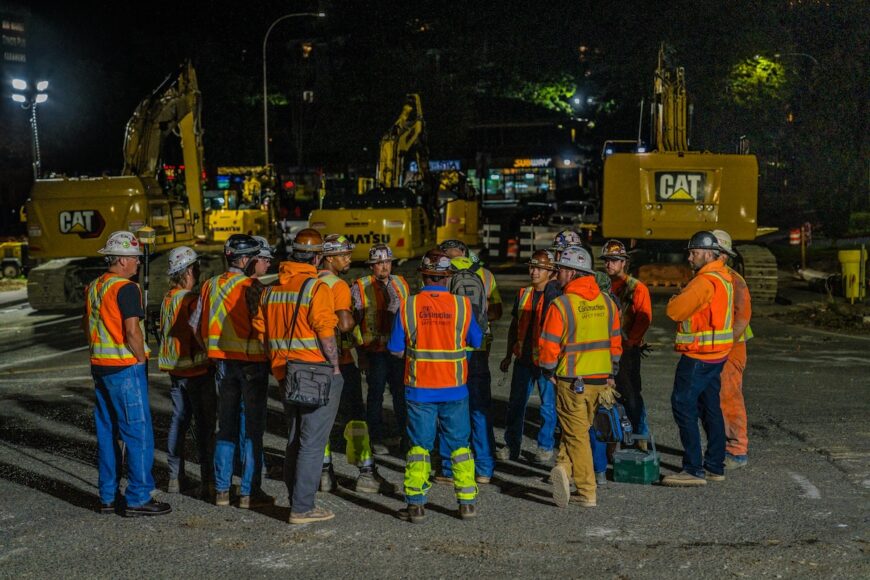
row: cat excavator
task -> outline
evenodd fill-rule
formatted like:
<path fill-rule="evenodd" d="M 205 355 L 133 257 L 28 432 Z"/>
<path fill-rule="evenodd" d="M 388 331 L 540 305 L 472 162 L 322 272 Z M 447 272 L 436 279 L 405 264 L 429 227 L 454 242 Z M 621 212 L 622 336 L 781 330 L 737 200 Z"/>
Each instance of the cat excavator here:
<path fill-rule="evenodd" d="M 607 142 L 604 147 L 604 166 L 602 204 L 602 232 L 605 238 L 631 238 L 636 246 L 631 259 L 641 280 L 653 286 L 674 286 L 688 282 L 692 275 L 685 259 L 685 244 L 694 233 L 701 230 L 723 229 L 729 232 L 735 242 L 750 242 L 771 229 L 760 228 L 757 222 L 758 192 L 758 165 L 756 157 L 747 153 L 725 154 L 689 150 L 687 98 L 684 69 L 666 66 L 665 48 L 662 44 L 655 76 L 652 115 L 653 150 L 647 152 L 638 146 L 632 151 L 618 153 L 625 141 Z M 745 278 L 755 303 L 773 302 L 777 286 L 777 266 L 773 254 L 762 246 L 744 243 L 735 247 L 738 253 L 737 268 Z"/>
<path fill-rule="evenodd" d="M 138 105 L 126 126 L 123 149 L 124 165 L 120 176 L 37 179 L 25 208 L 31 256 L 40 264 L 31 270 L 27 284 L 28 301 L 35 310 L 75 309 L 83 304 L 85 285 L 105 271 L 105 262 L 97 253 L 110 233 L 119 230 L 137 231 L 146 226 L 154 229 L 155 240 L 150 252 L 150 270 L 155 272 L 150 300 L 152 306 L 160 300 L 166 288 L 166 251 L 181 245 L 195 245 L 200 254 L 203 279 L 222 269 L 221 247 L 210 242 L 204 216 L 202 181 L 203 155 L 201 117 L 201 97 L 192 63 L 186 62 Z M 162 172 L 166 140 L 173 135 L 180 137 L 184 163 L 183 180 L 177 175 L 170 183 Z"/>

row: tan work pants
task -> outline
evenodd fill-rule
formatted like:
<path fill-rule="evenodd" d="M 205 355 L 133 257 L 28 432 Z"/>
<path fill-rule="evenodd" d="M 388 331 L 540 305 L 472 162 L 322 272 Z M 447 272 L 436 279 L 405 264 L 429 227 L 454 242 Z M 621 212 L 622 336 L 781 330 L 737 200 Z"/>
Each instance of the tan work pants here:
<path fill-rule="evenodd" d="M 556 407 L 559 424 L 562 430 L 561 440 L 558 453 L 557 464 L 563 465 L 573 479 L 579 496 L 589 500 L 596 500 L 596 485 L 589 436 L 589 432 L 598 404 L 600 394 L 605 387 L 586 385 L 583 393 L 575 393 L 569 381 L 559 379 L 556 386 Z"/>

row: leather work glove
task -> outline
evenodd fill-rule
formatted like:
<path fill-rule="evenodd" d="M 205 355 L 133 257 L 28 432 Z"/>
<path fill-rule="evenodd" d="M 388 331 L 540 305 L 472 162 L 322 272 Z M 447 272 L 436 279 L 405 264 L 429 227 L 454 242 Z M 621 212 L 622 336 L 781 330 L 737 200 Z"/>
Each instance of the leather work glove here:
<path fill-rule="evenodd" d="M 654 350 L 652 346 L 648 343 L 644 342 L 638 347 L 640 350 L 640 354 L 641 358 L 645 358 L 649 356 L 650 353 Z"/>
<path fill-rule="evenodd" d="M 617 402 L 616 400 L 620 395 L 612 384 L 608 380 L 608 385 L 600 392 L 598 401 L 599 405 L 603 406 L 609 409 Z"/>
<path fill-rule="evenodd" d="M 512 355 L 509 355 L 503 359 L 500 363 L 499 366 L 500 370 L 504 373 L 508 372 L 512 359 Z"/>

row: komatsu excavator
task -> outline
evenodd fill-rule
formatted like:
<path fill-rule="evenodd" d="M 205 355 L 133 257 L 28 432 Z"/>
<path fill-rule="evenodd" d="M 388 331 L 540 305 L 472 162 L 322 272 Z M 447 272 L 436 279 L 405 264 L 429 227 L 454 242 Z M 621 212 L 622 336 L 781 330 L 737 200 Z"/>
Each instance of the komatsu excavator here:
<path fill-rule="evenodd" d="M 209 238 L 204 219 L 202 180 L 203 156 L 201 118 L 201 98 L 194 69 L 190 62 L 186 62 L 138 105 L 126 127 L 123 150 L 124 164 L 121 175 L 92 178 L 56 178 L 36 180 L 26 207 L 27 224 L 31 256 L 40 263 L 29 274 L 27 286 L 28 301 L 34 309 L 70 309 L 83 305 L 85 285 L 105 271 L 105 262 L 97 253 L 110 233 L 119 230 L 136 231 L 145 226 L 155 229 L 156 239 L 151 252 L 150 268 L 154 285 L 150 294 L 152 305 L 160 300 L 166 287 L 165 252 L 176 246 L 198 244 L 203 279 L 222 268 L 219 248 L 205 245 Z M 184 187 L 165 187 L 161 182 L 165 142 L 172 134 L 180 137 L 184 161 Z"/>
<path fill-rule="evenodd" d="M 758 164 L 754 155 L 689 151 L 688 140 L 687 97 L 683 67 L 667 68 L 663 45 L 660 50 L 655 78 L 652 110 L 654 149 L 649 152 L 616 152 L 620 147 L 605 145 L 602 205 L 602 233 L 607 238 L 629 238 L 637 242 L 637 249 L 633 254 L 633 262 L 640 262 L 638 277 L 647 284 L 668 286 L 686 283 L 692 274 L 685 260 L 685 243 L 696 231 L 719 229 L 727 230 L 735 241 L 750 242 L 765 231 L 757 224 L 758 188 Z M 769 250 L 758 245 L 744 244 L 736 247 L 739 256 L 737 266 L 747 281 L 754 302 L 772 302 L 776 294 L 777 271 L 775 258 Z M 668 253 L 668 240 L 680 251 Z"/>

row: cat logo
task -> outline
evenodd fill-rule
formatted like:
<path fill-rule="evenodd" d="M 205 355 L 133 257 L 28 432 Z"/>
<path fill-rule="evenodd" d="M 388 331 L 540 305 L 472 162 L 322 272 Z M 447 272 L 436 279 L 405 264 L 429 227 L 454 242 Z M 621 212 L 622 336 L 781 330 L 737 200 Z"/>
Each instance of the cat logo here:
<path fill-rule="evenodd" d="M 75 234 L 82 238 L 94 238 L 99 236 L 102 232 L 105 226 L 105 222 L 100 213 L 95 210 L 76 210 L 74 211 L 64 211 L 60 212 L 58 217 L 59 229 L 62 234 Z"/>
<path fill-rule="evenodd" d="M 706 174 L 701 172 L 655 172 L 656 197 L 657 201 L 671 201 L 704 202 L 705 196 Z"/>

